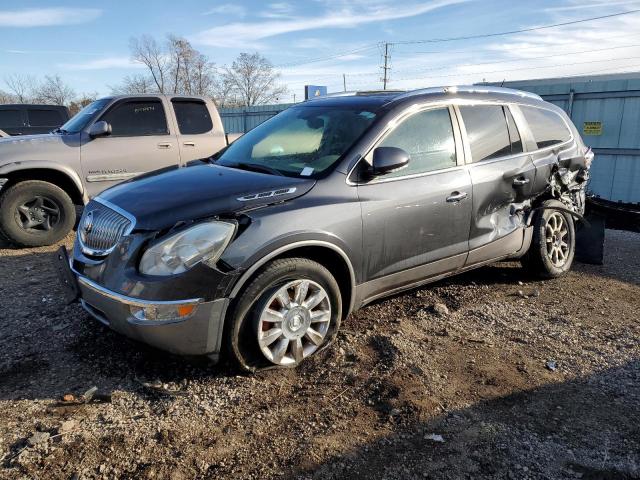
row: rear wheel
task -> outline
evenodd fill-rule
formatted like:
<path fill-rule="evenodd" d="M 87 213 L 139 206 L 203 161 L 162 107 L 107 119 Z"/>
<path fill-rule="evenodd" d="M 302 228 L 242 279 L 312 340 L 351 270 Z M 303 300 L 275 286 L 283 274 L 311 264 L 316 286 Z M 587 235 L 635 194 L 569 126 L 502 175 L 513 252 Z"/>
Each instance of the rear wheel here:
<path fill-rule="evenodd" d="M 568 213 L 550 208 L 546 208 L 537 214 L 533 225 L 534 229 L 530 249 L 522 260 L 523 265 L 534 274 L 547 278 L 552 278 L 560 276 L 570 269 L 575 255 L 575 230 L 573 217 Z M 555 207 L 566 208 L 561 202 L 554 200 L 548 200 L 543 203 L 542 207 Z"/>
<path fill-rule="evenodd" d="M 272 261 L 255 277 L 241 295 L 236 306 L 228 334 L 229 351 L 239 365 L 248 370 L 271 366 L 285 367 L 297 365 L 330 343 L 339 328 L 342 307 L 339 287 L 331 273 L 321 265 L 305 258 L 290 258 Z"/>
<path fill-rule="evenodd" d="M 13 243 L 19 246 L 28 247 L 41 246 L 54 244 L 64 238 L 74 226 L 76 215 L 74 204 L 68 194 L 63 190 L 55 185 L 42 181 L 32 180 L 18 183 L 3 191 L 0 201 L 0 231 Z"/>

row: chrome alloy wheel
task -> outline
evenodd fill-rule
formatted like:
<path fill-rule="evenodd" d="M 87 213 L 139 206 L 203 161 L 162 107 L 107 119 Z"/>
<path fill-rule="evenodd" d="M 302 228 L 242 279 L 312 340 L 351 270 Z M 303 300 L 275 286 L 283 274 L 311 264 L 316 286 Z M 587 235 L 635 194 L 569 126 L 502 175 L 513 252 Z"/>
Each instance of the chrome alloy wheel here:
<path fill-rule="evenodd" d="M 569 230 L 563 215 L 557 212 L 553 212 L 546 221 L 545 231 L 546 249 L 548 258 L 555 267 L 560 268 L 566 263 L 569 253 Z"/>
<path fill-rule="evenodd" d="M 271 362 L 277 365 L 293 365 L 299 363 L 305 358 L 314 353 L 323 343 L 330 327 L 331 315 L 331 304 L 327 293 L 324 288 L 314 281 L 303 279 L 299 279 L 289 282 L 280 288 L 269 298 L 260 314 L 257 332 L 259 346 L 264 356 Z"/>

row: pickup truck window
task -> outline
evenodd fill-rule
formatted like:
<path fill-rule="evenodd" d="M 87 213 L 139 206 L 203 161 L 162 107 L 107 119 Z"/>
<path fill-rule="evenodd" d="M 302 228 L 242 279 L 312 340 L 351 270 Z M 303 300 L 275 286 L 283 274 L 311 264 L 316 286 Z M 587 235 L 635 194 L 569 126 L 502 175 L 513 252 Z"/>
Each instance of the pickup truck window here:
<path fill-rule="evenodd" d="M 237 168 L 261 167 L 266 171 L 271 170 L 287 176 L 317 178 L 335 164 L 339 159 L 371 124 L 375 117 L 375 113 L 358 107 L 336 106 L 303 106 L 290 108 L 263 123 L 235 141 L 217 157 L 217 164 Z"/>
<path fill-rule="evenodd" d="M 500 157 L 512 154 L 511 144 L 504 111 L 502 106 L 498 105 L 473 105 L 459 107 L 463 119 L 470 145 L 472 161 L 474 163 L 481 161 Z"/>
<path fill-rule="evenodd" d="M 142 101 L 127 101 L 117 104 L 108 111 L 105 114 L 101 119 L 109 123 L 112 128 L 111 136 L 115 137 L 132 136 L 164 135 L 168 134 L 166 118 L 162 103 L 158 100 L 146 100 Z"/>
<path fill-rule="evenodd" d="M 405 119 L 376 146 L 396 147 L 405 150 L 410 156 L 410 163 L 404 168 L 385 174 L 384 178 L 408 176 L 456 166 L 456 155 L 455 142 L 449 110 L 445 108 L 437 108 L 416 113 Z"/>
<path fill-rule="evenodd" d="M 565 123 L 559 115 L 552 111 L 533 107 L 521 106 L 520 108 L 530 128 L 539 149 L 563 143 L 571 138 L 571 134 Z"/>
<path fill-rule="evenodd" d="M 0 109 L 0 128 L 2 127 L 6 128 L 11 127 L 16 127 L 23 126 L 23 122 L 21 112 L 18 110 L 8 110 Z"/>
<path fill-rule="evenodd" d="M 204 102 L 178 99 L 173 99 L 172 103 L 175 113 L 180 133 L 186 135 L 202 134 L 212 131 L 213 125 L 207 106 Z"/>
<path fill-rule="evenodd" d="M 107 98 L 103 99 L 97 100 L 86 106 L 68 121 L 59 128 L 62 133 L 77 133 L 81 131 L 101 113 L 103 109 L 111 100 Z"/>
<path fill-rule="evenodd" d="M 54 127 L 59 125 L 62 123 L 63 119 L 58 111 L 54 110 L 38 109 L 27 109 L 28 121 L 29 126 L 49 126 Z"/>

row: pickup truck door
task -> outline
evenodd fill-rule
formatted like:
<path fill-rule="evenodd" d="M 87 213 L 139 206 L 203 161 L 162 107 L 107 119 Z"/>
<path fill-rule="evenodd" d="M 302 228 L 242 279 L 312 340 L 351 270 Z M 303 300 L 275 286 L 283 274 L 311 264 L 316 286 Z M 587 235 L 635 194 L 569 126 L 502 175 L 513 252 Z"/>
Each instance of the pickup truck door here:
<path fill-rule="evenodd" d="M 471 182 L 467 168 L 463 164 L 462 145 L 456 123 L 450 107 L 438 106 L 402 116 L 393 122 L 396 126 L 386 133 L 374 148 L 380 146 L 403 148 L 410 156 L 409 164 L 404 168 L 371 178 L 358 180 L 357 185 L 362 212 L 363 232 L 363 270 L 366 282 L 362 285 L 361 296 L 365 299 L 372 299 L 384 293 L 419 283 L 428 278 L 462 267 L 467 257 L 472 200 Z M 365 167 L 371 164 L 372 149 L 361 162 Z"/>
<path fill-rule="evenodd" d="M 473 211 L 469 241 L 469 254 L 467 265 L 477 264 L 513 253 L 522 247 L 524 236 L 522 218 L 517 212 L 517 205 L 530 197 L 535 175 L 535 166 L 530 155 L 524 151 L 521 137 L 508 106 L 504 105 L 477 104 L 457 106 L 466 147 L 466 155 L 473 186 Z"/>
<path fill-rule="evenodd" d="M 215 105 L 211 102 L 195 98 L 175 97 L 171 99 L 172 110 L 175 116 L 181 164 L 185 164 L 190 161 L 209 157 L 227 145 L 222 124 Z"/>
<path fill-rule="evenodd" d="M 87 193 L 91 197 L 116 184 L 146 172 L 173 165 L 178 165 L 179 155 L 176 136 L 170 127 L 162 100 L 155 97 L 140 97 L 121 100 L 109 106 L 103 114 L 98 117 L 95 121 L 105 121 L 111 125 L 112 131 L 110 135 L 95 138 L 91 138 L 86 131 L 82 133 L 81 150 L 81 162 Z"/>

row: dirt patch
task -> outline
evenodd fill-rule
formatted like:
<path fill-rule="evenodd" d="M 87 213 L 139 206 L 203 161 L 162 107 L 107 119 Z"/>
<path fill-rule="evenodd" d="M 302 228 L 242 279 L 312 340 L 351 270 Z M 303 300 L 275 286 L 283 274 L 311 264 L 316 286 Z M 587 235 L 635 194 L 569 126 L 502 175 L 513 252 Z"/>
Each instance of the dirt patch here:
<path fill-rule="evenodd" d="M 88 318 L 78 305 L 64 306 L 51 263 L 52 248 L 0 251 L 0 478 L 133 478 L 176 479 L 207 478 L 321 478 L 638 479 L 640 472 L 640 234 L 607 230 L 605 266 L 577 265 L 566 278 L 542 282 L 527 277 L 516 263 L 502 263 L 376 303 L 349 317 L 333 346 L 296 370 L 266 371 L 249 377 L 202 360 L 178 358 L 126 339 Z M 82 395 L 96 385 L 95 400 L 83 402 Z M 64 394 L 72 394 L 74 401 L 63 401 Z"/>

